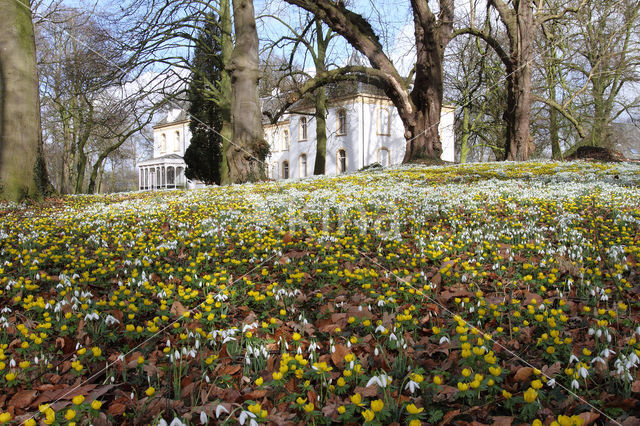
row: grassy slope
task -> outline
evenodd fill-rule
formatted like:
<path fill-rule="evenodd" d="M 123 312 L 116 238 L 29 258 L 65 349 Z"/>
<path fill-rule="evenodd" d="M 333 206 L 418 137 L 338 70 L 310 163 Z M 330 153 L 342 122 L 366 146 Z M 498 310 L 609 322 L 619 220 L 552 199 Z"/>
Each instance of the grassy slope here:
<path fill-rule="evenodd" d="M 1 318 L 0 387 L 9 389 L 0 399 L 0 416 L 21 422 L 36 413 L 40 404 L 52 403 L 48 414 L 63 422 L 93 415 L 114 423 L 180 418 L 198 425 L 202 417 L 226 419 L 253 416 L 260 422 L 308 421 L 381 422 L 494 421 L 497 416 L 519 422 L 565 420 L 561 414 L 623 419 L 637 414 L 638 317 L 638 253 L 640 249 L 640 166 L 575 163 L 486 164 L 443 167 L 405 167 L 338 177 L 178 192 L 69 197 L 30 207 L 5 205 L 0 220 Z"/>

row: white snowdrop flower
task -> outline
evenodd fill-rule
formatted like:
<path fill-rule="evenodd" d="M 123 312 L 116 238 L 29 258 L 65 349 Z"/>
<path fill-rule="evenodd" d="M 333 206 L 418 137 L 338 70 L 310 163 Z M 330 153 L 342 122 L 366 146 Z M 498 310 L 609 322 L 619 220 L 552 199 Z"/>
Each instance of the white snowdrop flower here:
<path fill-rule="evenodd" d="M 208 422 L 208 417 L 207 415 L 203 410 L 200 414 L 200 422 L 203 424 L 207 424 Z"/>
<path fill-rule="evenodd" d="M 571 383 L 571 388 L 574 389 L 579 389 L 579 382 L 575 379 L 573 379 Z"/>
<path fill-rule="evenodd" d="M 16 365 L 16 361 L 12 358 L 9 363 L 9 364 L 11 368 L 15 368 L 17 364 Z"/>
<path fill-rule="evenodd" d="M 595 334 L 597 338 L 600 338 L 602 335 L 602 330 L 598 329 Z"/>
<path fill-rule="evenodd" d="M 200 341 L 198 338 L 195 342 L 195 349 L 199 349 L 200 347 Z"/>
<path fill-rule="evenodd" d="M 574 361 L 576 362 L 580 360 L 573 354 L 570 357 L 569 362 L 571 365 Z"/>
<path fill-rule="evenodd" d="M 374 355 L 377 356 L 379 355 L 379 350 L 377 346 L 376 346 L 374 350 Z"/>
<path fill-rule="evenodd" d="M 181 420 L 176 417 L 172 421 L 169 425 L 170 426 L 186 426 L 186 424 L 181 421 Z"/>
<path fill-rule="evenodd" d="M 167 422 L 162 418 L 161 418 L 157 424 L 157 426 L 168 426 Z"/>
<path fill-rule="evenodd" d="M 607 358 L 611 355 L 615 354 L 616 352 L 609 349 L 610 348 L 604 348 L 600 353 L 601 356 L 605 358 Z"/>
<path fill-rule="evenodd" d="M 237 339 L 233 337 L 229 336 L 228 336 L 224 338 L 222 344 L 226 343 L 230 341 L 236 341 Z"/>
<path fill-rule="evenodd" d="M 385 333 L 387 331 L 385 327 L 382 325 L 378 325 L 374 331 L 377 332 Z"/>
<path fill-rule="evenodd" d="M 176 360 L 181 359 L 181 356 L 179 351 L 177 350 L 175 350 L 174 355 L 174 357 Z"/>
<path fill-rule="evenodd" d="M 551 379 L 547 381 L 547 385 L 553 389 L 554 387 L 555 389 L 556 381 L 553 377 L 552 379 Z"/>
<path fill-rule="evenodd" d="M 171 347 L 171 341 L 168 339 L 166 342 L 166 347 Z"/>
<path fill-rule="evenodd" d="M 367 383 L 366 386 L 367 387 L 371 386 L 372 384 L 376 384 L 384 389 L 391 381 L 389 376 L 385 374 L 382 374 L 378 376 L 372 376 Z"/>
<path fill-rule="evenodd" d="M 107 325 L 119 324 L 121 322 L 111 315 L 107 315 L 107 316 L 104 321 Z"/>
<path fill-rule="evenodd" d="M 586 378 L 588 375 L 589 374 L 587 369 L 584 367 L 580 367 L 580 369 L 578 371 L 579 376 L 583 377 L 581 378 Z"/>
<path fill-rule="evenodd" d="M 600 362 L 602 365 L 606 365 L 606 363 L 604 359 L 599 356 L 595 357 L 591 360 L 591 362 L 592 364 L 596 362 Z"/>
<path fill-rule="evenodd" d="M 351 348 L 352 345 L 350 341 L 347 341 L 347 348 Z"/>
<path fill-rule="evenodd" d="M 247 411 L 243 410 L 240 414 L 238 418 L 238 422 L 243 426 L 247 419 L 254 418 L 255 416 L 255 414 L 254 414 L 249 411 Z"/>
<path fill-rule="evenodd" d="M 393 333 L 392 332 L 389 336 L 390 340 L 398 341 L 397 340 L 397 338 L 395 334 Z"/>
<path fill-rule="evenodd" d="M 415 390 L 420 388 L 420 385 L 414 381 L 412 380 L 410 380 L 405 387 L 405 391 L 407 389 L 409 389 L 410 393 L 414 394 Z"/>

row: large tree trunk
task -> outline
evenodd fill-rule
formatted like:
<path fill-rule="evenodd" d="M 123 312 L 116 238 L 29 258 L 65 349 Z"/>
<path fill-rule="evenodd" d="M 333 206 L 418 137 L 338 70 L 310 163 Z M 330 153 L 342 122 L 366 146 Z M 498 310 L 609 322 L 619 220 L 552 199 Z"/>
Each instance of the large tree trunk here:
<path fill-rule="evenodd" d="M 258 92 L 259 69 L 258 48 L 258 39 L 254 15 L 253 0 L 233 0 L 234 23 L 236 42 L 228 68 L 231 76 L 232 92 L 232 100 L 231 104 L 233 133 L 233 143 L 227 147 L 227 161 L 229 169 L 229 181 L 233 184 L 266 179 L 264 163 L 269 147 L 264 139 L 262 123 L 262 116 Z"/>
<path fill-rule="evenodd" d="M 326 115 L 327 99 L 325 89 L 322 87 L 317 90 L 315 96 L 315 108 L 316 130 L 316 153 L 314 165 L 314 175 L 325 175 L 326 155 L 327 134 L 326 131 Z"/>
<path fill-rule="evenodd" d="M 40 167 L 44 167 L 44 163 L 38 160 L 38 153 L 42 144 L 39 97 L 34 34 L 30 9 L 20 2 L 14 1 L 0 1 L 0 15 L 5 23 L 0 34 L 0 184 L 2 188 L 2 198 L 13 201 L 20 201 L 26 198 L 36 198 L 42 195 L 44 182 L 36 182 L 36 177 L 42 173 L 36 173 L 36 166 L 41 163 Z"/>
<path fill-rule="evenodd" d="M 222 156 L 220 170 L 220 176 L 221 184 L 225 185 L 230 183 L 229 176 L 229 167 L 227 159 L 227 152 L 229 148 L 229 140 L 232 140 L 233 136 L 231 105 L 232 92 L 231 79 L 226 67 L 230 62 L 233 51 L 232 29 L 230 5 L 230 0 L 221 0 L 220 5 L 220 24 L 221 32 L 222 60 L 226 70 L 221 74 L 220 85 L 221 100 L 218 104 L 223 121 L 222 127 L 220 133 L 222 140 Z"/>
<path fill-rule="evenodd" d="M 527 0 L 516 1 L 515 15 L 510 16 L 511 23 L 505 22 L 509 32 L 511 67 L 507 66 L 507 108 L 505 115 L 507 132 L 504 159 L 514 161 L 527 160 L 532 152 L 530 138 L 531 85 L 531 61 L 533 57 L 533 38 L 536 28 L 531 1 Z M 501 17 L 506 15 L 501 13 Z"/>
<path fill-rule="evenodd" d="M 326 126 L 326 121 L 327 99 L 324 86 L 316 89 L 315 98 L 316 139 L 316 155 L 314 165 L 314 175 L 324 175 L 326 163 L 326 145 L 327 141 Z M 326 50 L 328 46 L 329 39 L 324 36 L 322 29 L 322 21 L 316 18 L 315 22 L 316 26 L 317 50 L 315 64 L 316 76 L 326 71 L 325 61 L 326 59 Z"/>
<path fill-rule="evenodd" d="M 439 134 L 439 128 L 443 91 L 443 75 L 442 64 L 444 47 L 441 47 L 442 39 L 433 35 L 438 34 L 435 19 L 431 14 L 431 18 L 420 15 L 417 4 L 414 8 L 414 28 L 417 56 L 414 89 L 411 93 L 411 97 L 414 107 L 414 120 L 403 120 L 406 131 L 407 144 L 403 163 L 426 159 L 439 160 L 442 152 L 442 147 Z"/>

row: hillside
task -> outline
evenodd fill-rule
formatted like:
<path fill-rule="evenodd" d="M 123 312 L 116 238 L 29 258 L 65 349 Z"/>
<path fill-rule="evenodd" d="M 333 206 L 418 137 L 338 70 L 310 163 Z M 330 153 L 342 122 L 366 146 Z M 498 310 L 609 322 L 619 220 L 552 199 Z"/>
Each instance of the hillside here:
<path fill-rule="evenodd" d="M 34 206 L 0 205 L 0 389 L 0 422 L 21 423 L 32 418 L 63 425 L 89 418 L 93 424 L 176 423 L 306 424 L 310 423 L 427 424 L 545 424 L 638 423 L 640 332 L 640 164 L 605 164 L 580 162 L 497 163 L 435 167 L 399 167 L 327 178 L 167 192 L 145 192 L 52 199 Z"/>

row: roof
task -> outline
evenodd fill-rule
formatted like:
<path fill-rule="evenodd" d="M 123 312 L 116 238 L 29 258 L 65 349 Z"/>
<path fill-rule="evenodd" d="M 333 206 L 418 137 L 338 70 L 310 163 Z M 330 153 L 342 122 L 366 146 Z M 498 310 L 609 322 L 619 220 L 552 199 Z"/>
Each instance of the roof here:
<path fill-rule="evenodd" d="M 137 166 L 152 165 L 165 163 L 174 164 L 180 163 L 184 163 L 184 160 L 182 156 L 175 154 L 167 154 L 162 156 L 148 159 L 141 161 L 136 164 Z"/>
<path fill-rule="evenodd" d="M 158 122 L 153 128 L 157 128 L 167 126 L 172 124 L 184 122 L 189 120 L 188 114 L 186 109 L 182 108 L 174 108 L 169 110 L 165 117 Z"/>

